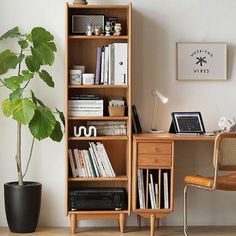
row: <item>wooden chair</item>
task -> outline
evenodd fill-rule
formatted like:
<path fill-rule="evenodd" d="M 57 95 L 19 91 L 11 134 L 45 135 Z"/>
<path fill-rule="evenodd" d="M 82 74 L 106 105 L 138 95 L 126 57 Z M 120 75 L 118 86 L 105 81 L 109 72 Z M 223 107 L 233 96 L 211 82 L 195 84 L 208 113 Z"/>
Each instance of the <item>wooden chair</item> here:
<path fill-rule="evenodd" d="M 186 185 L 184 189 L 184 236 L 188 236 L 187 215 L 187 193 L 188 187 L 195 187 L 206 190 L 210 191 L 214 191 L 215 189 L 229 191 L 236 191 L 236 173 L 232 173 L 225 175 L 218 175 L 220 171 L 236 171 L 236 133 L 222 133 L 217 136 L 214 145 L 213 163 L 214 171 L 214 177 L 206 177 L 198 175 L 196 176 L 186 176 L 185 181 Z"/>

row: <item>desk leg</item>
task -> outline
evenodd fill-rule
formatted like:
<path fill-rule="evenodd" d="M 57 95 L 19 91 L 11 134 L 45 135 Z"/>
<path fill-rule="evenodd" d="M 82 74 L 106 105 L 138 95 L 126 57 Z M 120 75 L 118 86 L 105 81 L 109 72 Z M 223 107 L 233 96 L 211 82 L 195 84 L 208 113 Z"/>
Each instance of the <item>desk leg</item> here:
<path fill-rule="evenodd" d="M 71 214 L 70 218 L 71 228 L 71 232 L 72 234 L 76 233 L 77 223 L 77 215 L 75 214 Z"/>
<path fill-rule="evenodd" d="M 141 227 L 141 216 L 139 215 L 137 215 L 137 224 L 140 229 Z"/>
<path fill-rule="evenodd" d="M 153 213 L 150 217 L 150 236 L 154 236 L 155 226 L 155 216 Z"/>
<path fill-rule="evenodd" d="M 125 229 L 125 222 L 126 218 L 125 220 L 125 214 L 120 214 L 119 220 L 120 232 L 123 233 L 124 233 Z"/>

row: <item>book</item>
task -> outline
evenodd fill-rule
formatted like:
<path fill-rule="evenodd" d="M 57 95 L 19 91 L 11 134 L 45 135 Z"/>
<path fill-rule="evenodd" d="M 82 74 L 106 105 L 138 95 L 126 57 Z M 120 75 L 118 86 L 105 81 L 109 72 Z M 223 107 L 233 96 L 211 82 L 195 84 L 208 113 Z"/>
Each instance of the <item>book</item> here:
<path fill-rule="evenodd" d="M 94 169 L 96 174 L 96 177 L 100 177 L 100 174 L 98 169 L 98 165 L 96 159 L 96 157 L 93 151 L 91 145 L 89 148 L 89 153 L 91 157 L 93 164 Z"/>
<path fill-rule="evenodd" d="M 148 185 L 149 189 L 149 193 L 151 205 L 152 210 L 153 209 L 155 209 L 155 204 L 154 206 L 155 199 L 153 199 L 153 192 L 152 185 L 150 182 Z"/>
<path fill-rule="evenodd" d="M 128 83 L 128 73 L 127 66 L 128 60 L 127 62 L 128 54 L 128 44 L 126 43 L 114 43 L 114 83 L 116 85 L 127 85 Z"/>
<path fill-rule="evenodd" d="M 134 104 L 132 107 L 132 113 L 135 124 L 137 128 L 137 133 L 141 133 L 142 131 L 142 129 L 139 118 L 136 107 Z"/>
<path fill-rule="evenodd" d="M 168 179 L 168 173 L 166 172 L 163 173 L 164 189 L 164 208 L 167 209 L 169 208 L 169 194 Z"/>
<path fill-rule="evenodd" d="M 85 165 L 82 154 L 81 150 L 76 150 L 78 151 L 78 155 L 81 169 L 81 177 L 86 177 Z"/>
<path fill-rule="evenodd" d="M 137 179 L 138 189 L 139 203 L 140 209 L 145 209 L 144 205 L 143 204 L 143 197 L 142 199 L 143 195 L 142 192 L 141 177 L 141 170 L 139 169 L 137 169 Z"/>
<path fill-rule="evenodd" d="M 104 61 L 105 59 L 104 64 L 104 83 L 102 84 L 107 85 L 108 85 L 108 77 L 109 71 L 108 73 L 109 67 L 109 50 L 108 46 L 105 46 L 105 50 Z"/>
<path fill-rule="evenodd" d="M 96 70 L 95 85 L 99 85 L 101 80 L 101 47 L 98 47 L 97 50 L 97 59 Z"/>
<path fill-rule="evenodd" d="M 108 79 L 108 84 L 114 85 L 112 84 L 114 84 L 114 46 L 113 44 L 109 44 L 109 64 Z"/>
<path fill-rule="evenodd" d="M 151 186 L 150 184 L 151 190 L 150 195 L 152 195 L 152 198 L 151 198 L 153 202 L 152 203 L 153 208 L 151 209 L 156 209 L 156 200 L 155 196 L 154 187 L 153 175 L 151 173 L 150 176 L 150 182 Z"/>
<path fill-rule="evenodd" d="M 155 192 L 156 206 L 157 209 L 160 209 L 159 202 L 159 187 L 158 183 L 155 183 Z"/>
<path fill-rule="evenodd" d="M 77 172 L 76 171 L 74 162 L 75 162 L 71 148 L 70 150 L 69 148 L 68 152 L 70 164 L 73 177 L 77 177 Z"/>
<path fill-rule="evenodd" d="M 104 84 L 105 69 L 105 48 L 103 45 L 101 48 L 101 77 L 100 84 Z"/>
<path fill-rule="evenodd" d="M 142 199 L 143 203 L 142 204 L 144 208 L 143 209 L 147 208 L 146 207 L 145 199 L 145 195 L 144 180 L 144 176 L 143 169 L 140 170 L 141 182 L 141 187 Z"/>

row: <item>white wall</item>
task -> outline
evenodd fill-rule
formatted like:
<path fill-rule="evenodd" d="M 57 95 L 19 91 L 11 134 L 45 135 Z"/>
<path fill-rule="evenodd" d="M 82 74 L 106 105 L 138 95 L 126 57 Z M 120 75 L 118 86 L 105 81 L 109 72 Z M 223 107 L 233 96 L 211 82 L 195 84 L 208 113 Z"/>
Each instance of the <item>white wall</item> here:
<path fill-rule="evenodd" d="M 221 116 L 231 116 L 236 115 L 234 102 L 236 98 L 235 88 L 236 84 L 235 52 L 236 36 L 235 24 L 236 18 L 235 14 L 236 4 L 234 0 L 223 1 L 219 0 L 148 0 L 133 0 L 133 102 L 139 110 L 143 127 L 146 131 L 151 126 L 151 109 L 153 101 L 150 94 L 151 88 L 157 88 L 169 98 L 169 103 L 163 107 L 159 119 L 161 129 L 168 130 L 170 122 L 170 112 L 175 111 L 201 111 L 205 122 L 206 130 L 215 130 L 217 122 Z M 64 88 L 65 84 L 64 71 L 65 63 L 64 59 L 65 51 L 65 0 L 43 0 L 39 1 L 25 0 L 1 0 L 0 7 L 0 34 L 17 24 L 24 31 L 30 30 L 33 26 L 40 25 L 45 27 L 53 33 L 57 43 L 58 51 L 55 64 L 51 72 L 56 83 L 56 89 L 45 88 L 40 82 L 32 83 L 37 94 L 51 105 L 64 109 Z M 69 226 L 69 221 L 64 215 L 64 142 L 58 144 L 47 140 L 36 144 L 30 170 L 27 179 L 43 182 L 43 196 L 40 225 L 55 226 Z M 229 80 L 214 82 L 180 82 L 175 80 L 175 45 L 176 41 L 224 41 L 228 43 L 228 64 Z M 179 142 L 176 147 L 177 153 L 175 163 L 176 168 L 175 197 L 175 212 L 166 218 L 162 220 L 162 224 L 171 225 L 182 225 L 183 179 L 185 175 L 202 172 L 210 175 L 212 171 L 208 167 L 211 163 L 211 143 L 183 143 Z M 230 225 L 235 224 L 235 193 L 226 193 L 222 192 L 210 193 L 194 191 L 189 195 L 192 199 L 190 223 L 200 225 L 207 224 Z M 3 184 L 16 179 L 14 158 L 15 152 L 15 122 L 0 115 L 0 226 L 6 225 L 3 199 Z M 27 157 L 31 139 L 27 132 L 24 132 L 24 150 Z M 89 221 L 80 223 L 82 225 L 108 225 L 103 221 Z M 94 1 L 89 3 L 125 3 L 128 1 Z M 8 94 L 0 87 L 0 101 Z M 4 42 L 0 42 L 0 50 L 12 44 Z M 135 217 L 131 217 L 127 224 L 135 224 Z"/>

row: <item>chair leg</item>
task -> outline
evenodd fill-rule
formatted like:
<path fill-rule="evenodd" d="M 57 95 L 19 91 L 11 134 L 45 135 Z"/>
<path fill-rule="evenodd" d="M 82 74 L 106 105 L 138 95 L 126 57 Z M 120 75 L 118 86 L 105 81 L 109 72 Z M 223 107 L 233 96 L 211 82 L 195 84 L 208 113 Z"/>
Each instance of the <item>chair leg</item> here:
<path fill-rule="evenodd" d="M 189 186 L 187 184 L 184 189 L 184 234 L 185 236 L 189 236 L 188 232 L 187 219 L 187 190 Z"/>

